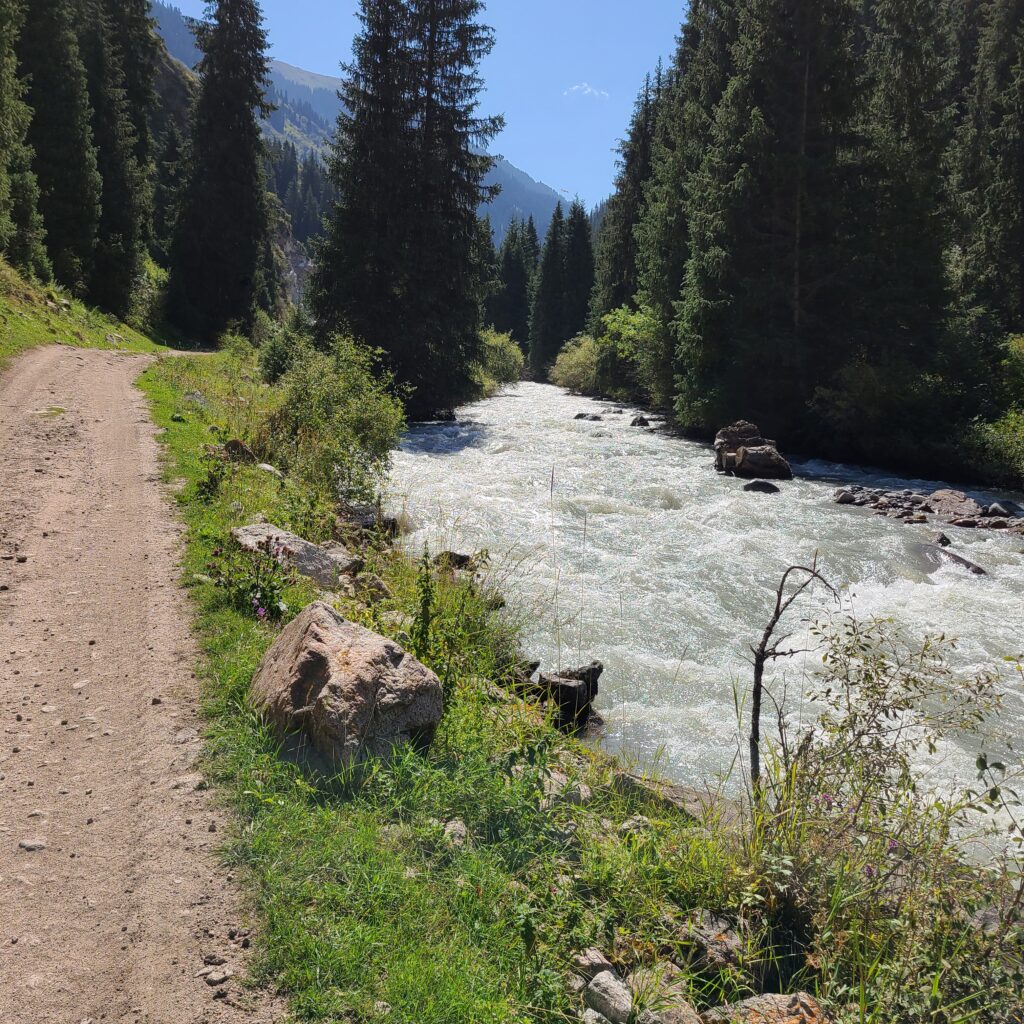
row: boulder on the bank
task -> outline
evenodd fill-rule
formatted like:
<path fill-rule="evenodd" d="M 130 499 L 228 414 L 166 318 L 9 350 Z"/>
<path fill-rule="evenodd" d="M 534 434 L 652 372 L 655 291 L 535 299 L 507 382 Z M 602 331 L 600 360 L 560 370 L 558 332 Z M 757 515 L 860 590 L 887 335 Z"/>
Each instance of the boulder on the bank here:
<path fill-rule="evenodd" d="M 541 699 L 553 701 L 558 708 L 558 725 L 562 730 L 571 732 L 583 729 L 590 719 L 592 704 L 598 693 L 598 681 L 603 671 L 602 663 L 596 661 L 578 668 L 562 670 L 555 674 L 540 673 L 538 682 L 533 688 Z"/>
<path fill-rule="evenodd" d="M 433 559 L 434 566 L 444 572 L 467 571 L 475 571 L 477 564 L 476 557 L 472 555 L 450 551 L 443 551 Z"/>
<path fill-rule="evenodd" d="M 236 543 L 244 550 L 251 552 L 263 552 L 272 556 L 282 565 L 293 569 L 300 574 L 313 580 L 325 590 L 335 590 L 340 576 L 357 574 L 362 567 L 362 560 L 342 545 L 322 547 L 267 523 L 259 523 L 233 529 L 231 534 Z"/>
<path fill-rule="evenodd" d="M 344 618 L 325 602 L 315 602 L 302 611 L 282 632 L 264 658 L 252 682 L 251 701 L 282 736 L 300 734 L 315 751 L 334 766 L 347 766 L 369 756 L 388 756 L 397 746 L 409 744 L 421 749 L 430 743 L 442 712 L 442 686 L 438 677 L 394 642 Z"/>
<path fill-rule="evenodd" d="M 603 971 L 592 979 L 585 992 L 585 1000 L 586 1006 L 600 1014 L 613 1024 L 627 1024 L 632 1013 L 633 1004 L 632 995 L 626 985 L 611 971 Z"/>
<path fill-rule="evenodd" d="M 828 1024 L 828 1020 L 822 1008 L 813 997 L 806 993 L 792 995 L 767 994 L 753 997 L 736 1003 L 718 1007 L 704 1012 L 701 1016 L 702 1024 Z"/>
<path fill-rule="evenodd" d="M 743 949 L 743 941 L 728 921 L 706 910 L 698 910 L 685 927 L 680 938 L 693 947 L 700 961 L 715 969 L 738 966 Z"/>
<path fill-rule="evenodd" d="M 744 485 L 743 490 L 749 493 L 759 493 L 772 495 L 781 493 L 779 487 L 765 480 L 755 480 Z"/>
<path fill-rule="evenodd" d="M 736 476 L 743 478 L 753 478 L 762 477 L 781 480 L 790 480 L 794 477 L 790 465 L 773 445 L 763 445 L 755 447 L 742 447 L 737 450 L 733 470 Z"/>

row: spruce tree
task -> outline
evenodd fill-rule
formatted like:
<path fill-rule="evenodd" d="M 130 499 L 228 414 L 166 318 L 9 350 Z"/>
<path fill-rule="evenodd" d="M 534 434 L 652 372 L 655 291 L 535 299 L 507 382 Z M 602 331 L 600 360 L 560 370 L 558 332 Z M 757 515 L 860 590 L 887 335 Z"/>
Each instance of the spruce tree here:
<path fill-rule="evenodd" d="M 744 0 L 739 10 L 734 74 L 716 110 L 709 145 L 699 171 L 688 182 L 690 252 L 680 326 L 681 386 L 677 410 L 683 421 L 709 429 L 743 415 L 786 437 L 800 425 L 820 375 L 827 373 L 844 329 L 843 199 L 848 173 L 845 148 L 854 111 L 856 70 L 853 58 L 854 10 L 849 0 Z"/>
<path fill-rule="evenodd" d="M 25 99 L 33 113 L 26 138 L 32 152 L 32 167 L 39 186 L 39 208 L 45 229 L 47 250 L 57 280 L 78 295 L 84 295 L 93 262 L 100 216 L 101 183 L 92 131 L 87 79 L 76 34 L 77 4 L 72 0 L 32 0 L 17 47 L 20 69 L 29 84 Z"/>
<path fill-rule="evenodd" d="M 945 259 L 950 237 L 948 219 L 941 215 L 945 205 L 945 158 L 952 136 L 954 107 L 950 90 L 953 67 L 952 42 L 945 7 L 930 0 L 872 0 L 867 9 L 866 97 L 859 131 L 867 143 L 860 171 L 867 184 L 866 200 L 852 221 L 859 230 L 857 286 L 862 295 L 870 295 L 872 317 L 863 324 L 869 360 L 887 359 L 907 366 L 907 372 L 921 374 L 931 367 L 950 302 Z"/>
<path fill-rule="evenodd" d="M 23 23 L 24 11 L 20 0 L 0 0 L 0 252 L 22 271 L 40 277 L 47 277 L 49 268 L 44 249 L 41 218 L 38 212 L 38 188 L 31 167 L 31 153 L 25 141 L 32 112 L 23 101 L 24 85 L 18 74 L 15 43 Z"/>
<path fill-rule="evenodd" d="M 682 29 L 674 59 L 665 80 L 655 114 L 650 177 L 646 185 L 639 220 L 635 225 L 638 301 L 653 312 L 657 335 L 652 344 L 660 353 L 661 379 L 658 389 L 660 396 L 673 395 L 677 345 L 677 317 L 690 249 L 690 209 L 697 196 L 691 196 L 690 187 L 710 143 L 715 111 L 733 71 L 732 49 L 736 38 L 736 0 L 694 0 Z"/>
<path fill-rule="evenodd" d="M 113 32 L 113 46 L 117 53 L 121 67 L 126 104 L 135 143 L 134 155 L 137 164 L 148 175 L 151 171 L 155 155 L 151 124 L 156 101 L 155 82 L 158 64 L 159 44 L 154 21 L 150 16 L 150 0 L 103 0 Z"/>
<path fill-rule="evenodd" d="M 526 226 L 522 221 L 513 219 L 500 250 L 498 262 L 499 291 L 492 301 L 491 306 L 493 324 L 497 331 L 510 333 L 514 341 L 526 352 L 529 344 L 530 287 L 534 270 L 534 263 Z"/>
<path fill-rule="evenodd" d="M 414 202 L 409 212 L 408 301 L 417 343 L 398 378 L 413 386 L 409 409 L 414 416 L 450 409 L 474 393 L 473 366 L 480 356 L 479 317 L 486 272 L 477 259 L 478 207 L 497 193 L 483 181 L 495 161 L 478 150 L 501 130 L 503 118 L 478 116 L 477 108 L 483 84 L 478 66 L 494 46 L 493 31 L 478 21 L 485 5 L 479 0 L 409 0 L 414 104 L 413 158 Z"/>
<path fill-rule="evenodd" d="M 153 248 L 156 259 L 166 266 L 170 262 L 175 224 L 186 172 L 185 142 L 176 125 L 172 121 L 168 126 L 160 145 L 155 166 L 153 220 Z"/>
<path fill-rule="evenodd" d="M 353 42 L 353 61 L 343 67 L 342 103 L 328 165 L 328 174 L 336 199 L 328 215 L 325 235 L 315 248 L 315 261 L 306 296 L 313 313 L 320 343 L 326 344 L 332 334 L 348 329 L 358 338 L 385 351 L 401 381 L 409 381 L 415 356 L 414 326 L 406 300 L 409 287 L 408 215 L 413 201 L 413 91 L 409 11 L 404 0 L 361 0 L 361 30 Z"/>
<path fill-rule="evenodd" d="M 966 119 L 957 139 L 958 185 L 962 190 L 969 225 L 964 270 L 967 302 L 994 312 L 1005 331 L 1024 332 L 1024 0 L 993 0 L 980 36 L 976 68 Z"/>
<path fill-rule="evenodd" d="M 595 278 L 594 256 L 589 215 L 578 198 L 572 204 L 566 224 L 564 258 L 563 342 L 585 331 Z"/>
<path fill-rule="evenodd" d="M 83 4 L 82 58 L 86 69 L 98 168 L 101 180 L 101 211 L 96 245 L 88 277 L 88 297 L 92 303 L 125 319 L 132 310 L 136 288 L 142 276 L 146 244 L 149 234 L 150 188 L 147 175 L 138 162 L 136 137 L 127 98 L 121 56 L 115 44 L 115 26 L 106 0 L 90 0 Z"/>
<path fill-rule="evenodd" d="M 271 226 L 263 174 L 263 148 L 259 119 L 269 113 L 264 98 L 268 75 L 267 41 L 257 0 L 219 0 L 207 7 L 207 20 L 198 24 L 196 38 L 203 55 L 199 65 L 200 87 L 191 118 L 191 139 L 189 167 L 176 222 L 167 308 L 172 321 L 208 341 L 216 339 L 231 323 L 248 329 L 260 302 L 277 290 L 266 278 L 273 273 L 273 262 L 266 257 L 271 245 Z"/>
<path fill-rule="evenodd" d="M 651 176 L 655 123 L 661 91 L 661 68 L 654 82 L 648 77 L 637 100 L 627 136 L 619 145 L 619 167 L 615 183 L 615 190 L 604 211 L 595 246 L 596 280 L 590 311 L 591 331 L 597 332 L 601 317 L 612 310 L 627 305 L 633 305 L 639 287 L 636 245 L 636 228 L 645 211 L 647 185 Z"/>
<path fill-rule="evenodd" d="M 530 321 L 529 366 L 533 379 L 542 380 L 567 338 L 564 328 L 565 268 L 565 219 L 561 204 L 558 202 L 547 232 L 533 292 Z"/>
<path fill-rule="evenodd" d="M 531 272 L 531 276 L 535 274 L 540 261 L 541 249 L 541 245 L 538 231 L 532 213 L 528 218 L 525 229 L 524 240 L 524 247 L 529 257 Z"/>

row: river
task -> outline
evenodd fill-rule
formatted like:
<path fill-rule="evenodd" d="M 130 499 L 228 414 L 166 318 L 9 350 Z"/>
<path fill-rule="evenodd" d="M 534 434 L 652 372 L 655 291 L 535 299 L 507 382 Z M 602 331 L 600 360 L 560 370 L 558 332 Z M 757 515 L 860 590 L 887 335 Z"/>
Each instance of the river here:
<path fill-rule="evenodd" d="M 958 640 L 952 663 L 962 672 L 1003 665 L 1003 657 L 1024 654 L 1024 537 L 946 528 L 958 551 L 984 567 L 989 575 L 979 578 L 953 566 L 933 567 L 916 546 L 932 538 L 942 524 L 910 526 L 831 501 L 837 482 L 930 491 L 942 484 L 819 462 L 794 462 L 797 479 L 775 496 L 743 492 L 741 481 L 716 475 L 708 446 L 629 425 L 636 410 L 570 395 L 552 386 L 526 383 L 459 411 L 457 423 L 415 425 L 395 456 L 390 501 L 407 519 L 409 550 L 489 550 L 491 572 L 523 629 L 525 650 L 549 669 L 599 659 L 606 665 L 597 706 L 605 721 L 603 746 L 682 782 L 724 775 L 739 750 L 735 696 L 750 687 L 749 648 L 764 627 L 781 574 L 790 563 L 808 564 L 817 552 L 822 573 L 843 592 L 844 607 L 863 619 L 885 616 L 911 637 L 943 633 Z M 1009 697 L 1000 721 L 988 725 L 986 738 L 948 745 L 930 767 L 937 781 L 969 777 L 977 748 L 1024 737 L 1024 692 L 1008 674 Z M 806 656 L 785 663 L 791 717 L 807 714 L 800 701 L 812 665 Z M 831 607 L 827 593 L 820 589 L 794 613 L 793 625 L 799 637 L 808 620 Z M 579 412 L 602 414 L 603 422 L 576 421 Z M 979 500 L 998 496 L 972 491 Z"/>

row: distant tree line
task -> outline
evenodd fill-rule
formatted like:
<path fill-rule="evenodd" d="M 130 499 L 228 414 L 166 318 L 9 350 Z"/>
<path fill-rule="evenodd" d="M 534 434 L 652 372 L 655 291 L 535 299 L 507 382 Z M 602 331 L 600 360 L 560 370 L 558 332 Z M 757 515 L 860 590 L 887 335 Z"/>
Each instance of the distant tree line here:
<path fill-rule="evenodd" d="M 795 446 L 858 458 L 907 458 L 929 443 L 937 462 L 975 418 L 1000 416 L 1009 400 L 1003 387 L 1008 335 L 1024 333 L 1024 1 L 1009 0 L 693 0 L 671 66 L 645 82 L 622 148 L 615 192 L 603 214 L 589 324 L 604 371 L 599 390 L 627 389 L 644 400 L 671 405 L 679 423 L 704 433 L 743 415 Z M 616 335 L 629 341 L 618 353 L 602 353 Z M 618 331 L 631 315 L 634 329 Z"/>

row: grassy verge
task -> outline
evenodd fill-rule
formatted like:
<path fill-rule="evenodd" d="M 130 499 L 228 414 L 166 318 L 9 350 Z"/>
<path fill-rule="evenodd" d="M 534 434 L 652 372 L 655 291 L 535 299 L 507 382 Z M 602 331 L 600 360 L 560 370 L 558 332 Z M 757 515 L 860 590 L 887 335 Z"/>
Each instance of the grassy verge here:
<path fill-rule="evenodd" d="M 806 776 L 779 760 L 775 804 L 741 824 L 694 818 L 636 790 L 622 795 L 613 763 L 554 731 L 540 712 L 503 692 L 516 639 L 480 589 L 411 562 L 380 541 L 367 544 L 367 570 L 387 585 L 374 599 L 336 598 L 343 614 L 409 646 L 446 682 L 446 712 L 431 750 L 326 779 L 288 762 L 246 702 L 249 680 L 278 631 L 233 597 L 251 570 L 224 552 L 229 529 L 260 516 L 318 542 L 336 526 L 329 508 L 301 482 L 302 467 L 317 462 L 306 453 L 283 482 L 254 466 L 211 461 L 210 442 L 237 436 L 254 444 L 260 457 L 290 457 L 265 428 L 287 404 L 277 389 L 261 384 L 254 355 L 237 346 L 213 357 L 161 360 L 142 379 L 167 450 L 167 473 L 185 482 L 179 499 L 188 534 L 184 579 L 192 593 L 204 655 L 209 774 L 237 811 L 238 828 L 226 855 L 240 868 L 263 920 L 258 978 L 285 991 L 296 1020 L 436 1024 L 579 1020 L 583 1002 L 570 965 L 576 952 L 596 945 L 625 977 L 639 967 L 676 964 L 675 992 L 701 1010 L 763 991 L 812 991 L 839 1022 L 1019 1022 L 1019 918 L 1002 927 L 1011 893 L 1001 872 L 966 872 L 950 851 L 947 810 L 866 780 L 857 806 L 855 777 L 823 757 L 831 775 Z M 730 963 L 711 964 L 687 923 L 698 909 L 725 916 L 737 935 L 737 951 Z M 291 613 L 316 595 L 286 579 L 279 592 Z M 987 934 L 970 915 L 995 907 L 999 933 Z M 653 987 L 636 986 L 635 1015 L 660 999 Z M 446 825 L 457 820 L 466 826 L 464 842 Z M 899 822 L 884 811 L 896 798 Z"/>
<path fill-rule="evenodd" d="M 42 287 L 26 282 L 0 258 L 0 368 L 21 352 L 39 345 L 57 343 L 73 346 L 135 352 L 155 353 L 165 351 L 165 347 L 138 331 L 68 298 L 56 289 Z"/>

